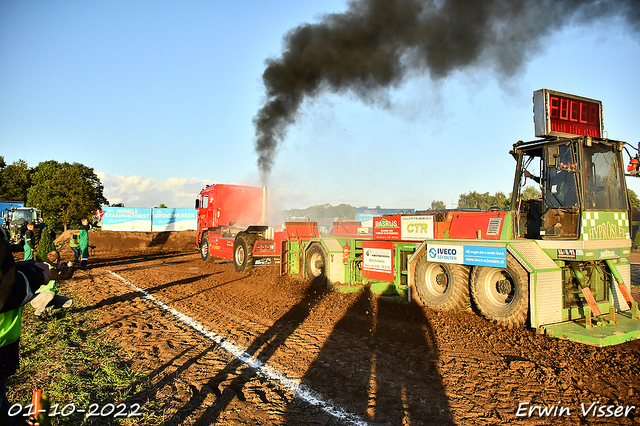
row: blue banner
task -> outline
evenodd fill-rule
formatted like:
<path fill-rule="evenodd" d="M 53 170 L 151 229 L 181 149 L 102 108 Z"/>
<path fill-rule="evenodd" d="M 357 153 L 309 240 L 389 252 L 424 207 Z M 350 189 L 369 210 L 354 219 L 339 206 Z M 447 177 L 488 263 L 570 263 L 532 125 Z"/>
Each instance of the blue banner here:
<path fill-rule="evenodd" d="M 490 266 L 493 267 L 506 268 L 506 247 L 491 247 L 469 246 L 464 246 L 464 265 Z"/>
<path fill-rule="evenodd" d="M 105 207 L 105 213 L 102 219 L 102 230 L 119 231 L 128 231 L 151 232 L 151 208 L 132 208 L 110 207 Z"/>
<path fill-rule="evenodd" d="M 193 230 L 197 229 L 196 209 L 192 208 L 154 208 L 152 214 L 152 230 L 155 232 Z"/>

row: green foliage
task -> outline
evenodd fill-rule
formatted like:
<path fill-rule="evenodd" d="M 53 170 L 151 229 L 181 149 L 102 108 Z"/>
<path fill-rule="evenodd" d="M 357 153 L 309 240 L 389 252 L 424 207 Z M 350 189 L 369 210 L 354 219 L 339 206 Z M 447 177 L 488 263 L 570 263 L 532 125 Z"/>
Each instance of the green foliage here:
<path fill-rule="evenodd" d="M 48 253 L 56 249 L 51 233 L 51 231 L 48 227 L 41 230 L 40 240 L 35 254 L 37 261 L 42 262 L 46 260 Z"/>
<path fill-rule="evenodd" d="M 633 246 L 637 248 L 640 247 L 640 232 L 636 232 L 633 242 Z"/>
<path fill-rule="evenodd" d="M 529 187 L 525 187 L 524 191 L 521 192 L 522 199 L 537 199 L 541 198 L 542 194 L 539 190 L 532 186 L 527 186 Z"/>
<path fill-rule="evenodd" d="M 25 201 L 27 200 L 27 195 L 31 182 L 31 177 L 32 171 L 24 160 L 19 160 L 7 166 L 3 157 L 0 163 L 0 199 L 6 200 Z"/>
<path fill-rule="evenodd" d="M 285 213 L 290 217 L 301 217 L 305 216 L 314 221 L 326 219 L 333 219 L 337 217 L 348 220 L 355 220 L 355 208 L 352 206 L 344 203 L 337 206 L 333 206 L 329 204 L 317 205 L 312 206 L 305 209 L 294 209 L 286 210 Z"/>
<path fill-rule="evenodd" d="M 446 206 L 444 202 L 443 201 L 439 201 L 433 200 L 431 203 L 430 209 L 433 210 L 445 210 L 446 208 Z"/>
<path fill-rule="evenodd" d="M 639 200 L 637 195 L 633 190 L 629 189 L 627 189 L 630 205 L 632 209 L 636 208 L 640 206 L 640 200 Z"/>
<path fill-rule="evenodd" d="M 7 389 L 10 402 L 25 405 L 29 403 L 34 389 L 42 389 L 48 396 L 51 404 L 59 404 L 58 411 L 68 404 L 74 404 L 78 408 L 88 408 L 91 403 L 98 403 L 102 406 L 107 403 L 115 404 L 132 399 L 143 390 L 147 380 L 146 373 L 133 370 L 132 361 L 121 354 L 118 348 L 108 336 L 97 327 L 95 317 L 82 310 L 57 310 L 44 322 L 34 323 L 28 319 L 33 309 L 27 304 L 21 339 L 20 367 L 17 373 L 9 379 Z M 141 405 L 142 417 L 116 420 L 108 424 L 159 424 L 155 419 L 153 403 Z M 69 416 L 57 416 L 54 425 L 97 424 L 84 419 L 84 415 L 77 412 Z M 74 298 L 74 305 L 81 301 Z"/>
<path fill-rule="evenodd" d="M 167 208 L 167 206 L 163 203 L 159 205 L 159 208 Z"/>
<path fill-rule="evenodd" d="M 488 193 L 478 193 L 474 191 L 467 194 L 460 194 L 458 202 L 458 208 L 467 208 L 471 209 L 478 208 L 483 211 L 488 211 L 492 206 L 496 206 L 502 210 L 508 210 L 510 207 L 510 201 L 505 194 L 501 192 L 496 192 L 493 196 Z"/>
<path fill-rule="evenodd" d="M 32 176 L 32 185 L 28 192 L 27 205 L 38 207 L 42 212 L 45 222 L 51 225 L 65 225 L 79 223 L 82 217 L 88 217 L 103 204 L 109 205 L 103 194 L 103 187 L 99 179 L 95 174 L 93 169 L 78 163 L 58 163 L 55 159 L 40 163 L 35 169 Z"/>

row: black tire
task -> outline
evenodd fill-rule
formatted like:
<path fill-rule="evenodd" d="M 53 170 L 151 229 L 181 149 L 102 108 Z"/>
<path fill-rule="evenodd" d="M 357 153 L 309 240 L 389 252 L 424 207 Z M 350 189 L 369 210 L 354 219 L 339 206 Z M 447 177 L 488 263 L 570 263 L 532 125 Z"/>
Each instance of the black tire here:
<path fill-rule="evenodd" d="M 490 267 L 475 267 L 471 280 L 471 294 L 476 307 L 485 318 L 498 324 L 509 327 L 518 327 L 524 325 L 527 320 L 529 304 L 528 275 L 524 269 L 510 254 L 507 258 L 507 265 L 505 269 Z"/>
<path fill-rule="evenodd" d="M 415 295 L 420 303 L 435 309 L 446 311 L 461 311 L 470 307 L 469 284 L 469 276 L 470 270 L 468 266 L 447 263 L 429 262 L 427 254 L 425 252 L 418 261 L 416 267 L 414 275 L 415 289 Z"/>
<path fill-rule="evenodd" d="M 211 256 L 210 251 L 210 247 L 207 235 L 203 235 L 200 245 L 200 251 L 201 257 L 203 261 L 209 263 L 213 262 L 215 258 Z"/>
<path fill-rule="evenodd" d="M 305 269 L 307 278 L 314 283 L 321 284 L 326 283 L 327 276 L 326 274 L 327 256 L 323 247 L 317 244 L 312 244 L 310 248 L 307 251 L 305 257 Z"/>
<path fill-rule="evenodd" d="M 237 272 L 246 272 L 250 270 L 254 267 L 253 253 L 253 247 L 257 237 L 247 233 L 241 232 L 236 237 L 234 242 L 233 255 L 234 267 Z"/>

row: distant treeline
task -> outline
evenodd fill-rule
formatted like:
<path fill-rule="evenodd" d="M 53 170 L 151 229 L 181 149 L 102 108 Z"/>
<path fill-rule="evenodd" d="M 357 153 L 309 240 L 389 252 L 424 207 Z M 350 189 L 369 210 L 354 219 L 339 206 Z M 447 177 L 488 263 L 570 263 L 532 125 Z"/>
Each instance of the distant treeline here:
<path fill-rule="evenodd" d="M 303 217 L 308 218 L 313 221 L 332 219 L 339 217 L 345 220 L 355 220 L 356 208 L 348 204 L 342 204 L 333 206 L 329 204 L 315 205 L 302 209 L 295 209 L 285 210 L 285 212 L 289 218 L 299 218 Z"/>

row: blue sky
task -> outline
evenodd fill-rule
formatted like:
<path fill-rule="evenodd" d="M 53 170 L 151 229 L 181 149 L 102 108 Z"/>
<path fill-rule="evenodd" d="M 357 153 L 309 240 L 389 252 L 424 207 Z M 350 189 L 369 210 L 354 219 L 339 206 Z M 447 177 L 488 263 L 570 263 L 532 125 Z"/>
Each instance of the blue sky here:
<path fill-rule="evenodd" d="M 198 192 L 208 183 L 261 184 L 254 148 L 255 132 L 252 121 L 264 98 L 262 79 L 266 59 L 280 56 L 284 34 L 301 24 L 319 22 L 324 14 L 344 12 L 348 6 L 345 1 L 91 1 L 5 1 L 0 2 L 0 153 L 8 164 L 23 158 L 31 167 L 49 159 L 80 163 L 93 168 L 103 182 L 107 199 L 133 207 L 152 207 L 163 203 L 171 207 L 191 207 Z M 610 18 L 583 25 L 567 25 L 541 40 L 539 51 L 529 54 L 522 71 L 507 79 L 488 66 L 466 68 L 434 82 L 428 75 L 410 74 L 401 86 L 384 92 L 386 106 L 365 102 L 348 94 L 324 94 L 305 101 L 278 152 L 268 183 L 273 208 L 298 208 L 324 203 L 391 208 L 428 208 L 434 199 L 454 207 L 461 192 L 511 192 L 515 163 L 508 151 L 517 140 L 533 140 L 532 91 L 545 88 L 602 100 L 607 136 L 637 145 L 640 140 L 640 39 L 620 19 Z M 628 178 L 628 186 L 640 195 L 640 180 Z"/>

